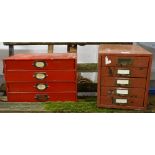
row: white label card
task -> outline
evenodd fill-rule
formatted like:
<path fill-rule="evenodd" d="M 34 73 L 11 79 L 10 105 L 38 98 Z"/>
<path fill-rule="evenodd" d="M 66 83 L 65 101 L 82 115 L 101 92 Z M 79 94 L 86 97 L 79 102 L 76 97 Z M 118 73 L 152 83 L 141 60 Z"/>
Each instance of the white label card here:
<path fill-rule="evenodd" d="M 118 69 L 117 72 L 117 74 L 129 75 L 130 74 L 130 70 L 128 70 Z"/>
<path fill-rule="evenodd" d="M 117 99 L 116 98 L 115 103 L 126 104 L 127 104 L 127 99 Z"/>
<path fill-rule="evenodd" d="M 117 94 L 128 95 L 128 90 L 122 89 L 117 89 L 116 92 Z"/>
<path fill-rule="evenodd" d="M 129 85 L 129 80 L 117 80 L 117 84 L 128 85 Z"/>

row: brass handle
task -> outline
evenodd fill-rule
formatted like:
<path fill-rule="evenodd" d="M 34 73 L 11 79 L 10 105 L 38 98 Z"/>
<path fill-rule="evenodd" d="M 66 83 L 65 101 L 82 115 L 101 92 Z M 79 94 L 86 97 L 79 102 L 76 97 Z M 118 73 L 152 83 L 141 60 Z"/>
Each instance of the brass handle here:
<path fill-rule="evenodd" d="M 127 58 L 118 58 L 118 65 L 121 66 L 128 66 L 132 65 L 133 61 L 133 59 Z"/>
<path fill-rule="evenodd" d="M 41 80 L 45 79 L 48 75 L 44 72 L 38 72 L 34 74 L 34 77 L 39 80 Z"/>
<path fill-rule="evenodd" d="M 32 65 L 36 67 L 37 68 L 43 68 L 48 65 L 47 64 L 45 61 L 44 61 L 35 61 Z"/>
<path fill-rule="evenodd" d="M 47 94 L 37 94 L 36 96 L 35 94 L 35 99 L 42 102 L 47 101 L 48 101 L 49 97 Z"/>
<path fill-rule="evenodd" d="M 48 84 L 38 83 L 40 84 L 37 84 L 35 85 L 36 89 L 40 90 L 38 91 L 43 91 L 47 89 L 48 88 Z"/>

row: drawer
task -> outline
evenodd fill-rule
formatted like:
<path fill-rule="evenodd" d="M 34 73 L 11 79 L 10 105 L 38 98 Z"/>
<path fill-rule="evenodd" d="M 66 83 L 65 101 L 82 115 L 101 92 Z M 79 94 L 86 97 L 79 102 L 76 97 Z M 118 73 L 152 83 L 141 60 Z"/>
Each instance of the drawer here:
<path fill-rule="evenodd" d="M 101 105 L 108 105 L 119 106 L 117 107 L 122 106 L 136 106 L 140 107 L 138 106 L 142 107 L 143 105 L 143 98 L 138 98 L 124 97 L 116 97 L 118 96 L 113 97 L 105 96 L 101 96 Z"/>
<path fill-rule="evenodd" d="M 10 91 L 7 95 L 8 97 L 8 101 L 11 102 L 39 102 L 54 101 L 77 101 L 77 94 L 75 93 L 50 93 L 52 92 L 48 93 L 11 93 Z"/>
<path fill-rule="evenodd" d="M 102 70 L 102 76 L 112 76 L 127 77 L 141 77 L 145 78 L 147 75 L 147 68 L 128 68 L 112 67 L 103 67 Z"/>
<path fill-rule="evenodd" d="M 146 79 L 142 78 L 127 78 L 111 77 L 102 77 L 101 81 L 101 85 L 107 87 L 112 87 L 114 86 L 119 87 L 117 86 L 122 87 L 131 87 L 144 88 L 145 90 Z"/>
<path fill-rule="evenodd" d="M 7 70 L 43 70 L 41 69 L 46 70 L 71 70 L 75 69 L 76 64 L 75 60 L 71 59 L 62 60 L 64 59 L 60 60 L 10 60 L 12 61 L 8 60 L 5 60 L 5 64 L 4 62 L 5 68 Z"/>
<path fill-rule="evenodd" d="M 7 83 L 7 88 L 8 92 L 76 92 L 76 82 L 45 82 L 41 83 L 29 82 L 30 83 L 26 82 L 17 82 L 15 83 Z"/>
<path fill-rule="evenodd" d="M 45 81 L 43 82 L 49 81 L 47 82 L 54 81 L 66 81 L 75 82 L 76 80 L 76 71 L 72 70 L 67 71 L 61 70 L 55 71 L 51 70 L 43 71 L 45 70 L 37 71 L 31 71 L 33 70 L 27 71 L 22 70 L 20 71 L 14 71 L 10 70 L 12 71 L 6 71 L 5 74 L 5 80 L 8 82 L 38 82 Z"/>
<path fill-rule="evenodd" d="M 133 57 L 127 56 L 129 57 L 125 56 L 119 56 L 107 55 L 103 55 L 102 58 L 102 66 L 111 66 L 126 67 L 148 67 L 149 59 L 149 57 Z"/>
<path fill-rule="evenodd" d="M 101 90 L 101 95 L 106 96 L 115 97 L 113 96 L 123 97 L 121 96 L 125 97 L 138 98 L 142 98 L 144 97 L 145 89 L 141 88 L 130 88 L 114 87 L 102 87 Z"/>

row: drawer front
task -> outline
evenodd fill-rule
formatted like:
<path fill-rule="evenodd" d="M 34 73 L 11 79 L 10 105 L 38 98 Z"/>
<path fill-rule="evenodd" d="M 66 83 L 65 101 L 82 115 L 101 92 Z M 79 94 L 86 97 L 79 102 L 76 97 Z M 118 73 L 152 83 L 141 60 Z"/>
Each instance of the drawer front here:
<path fill-rule="evenodd" d="M 106 96 L 115 97 L 113 96 L 122 97 L 122 96 L 125 97 L 138 98 L 142 98 L 144 97 L 145 89 L 141 88 L 124 88 L 120 87 L 122 88 L 118 87 L 102 87 L 101 90 L 101 95 Z"/>
<path fill-rule="evenodd" d="M 49 82 L 38 83 L 32 82 L 34 83 L 30 82 L 31 83 L 23 82 L 19 83 L 19 82 L 17 83 L 7 83 L 7 88 L 8 92 L 76 92 L 76 83 L 74 82 L 53 82 L 49 83 Z"/>
<path fill-rule="evenodd" d="M 138 106 L 142 107 L 143 105 L 143 101 L 144 103 L 143 98 L 137 98 L 123 97 L 116 97 L 118 96 L 113 97 L 105 96 L 101 96 L 101 106 L 102 104 L 105 105 L 114 105 L 119 107 L 120 106 Z"/>
<path fill-rule="evenodd" d="M 63 59 L 61 60 L 14 60 L 8 61 L 10 60 L 5 60 L 5 69 L 8 70 L 43 70 L 41 69 L 46 70 L 74 70 L 75 68 L 75 66 L 76 64 L 74 59 L 63 60 Z"/>
<path fill-rule="evenodd" d="M 141 77 L 145 78 L 147 75 L 147 68 L 127 68 L 111 67 L 103 67 L 102 70 L 102 76 L 115 76 L 119 77 L 117 76 L 122 77 Z"/>
<path fill-rule="evenodd" d="M 146 79 L 142 78 L 127 78 L 111 77 L 103 77 L 101 80 L 101 85 L 107 87 L 114 87 L 112 86 L 121 87 L 131 87 L 144 88 L 145 90 Z"/>
<path fill-rule="evenodd" d="M 149 57 L 133 57 L 127 56 L 129 57 L 121 56 L 104 55 L 103 57 L 102 55 L 102 66 L 111 66 L 126 67 L 148 67 L 149 59 Z"/>
<path fill-rule="evenodd" d="M 55 71 L 48 71 L 50 70 L 46 71 L 42 70 L 43 71 L 27 71 L 21 70 L 23 71 L 6 71 L 5 74 L 5 80 L 8 82 L 42 82 L 59 81 L 66 81 L 75 82 L 76 80 L 76 71 L 65 71 L 61 70 Z"/>
<path fill-rule="evenodd" d="M 8 98 L 8 101 L 11 102 L 39 102 L 54 101 L 77 101 L 76 93 L 9 93 L 7 94 Z"/>

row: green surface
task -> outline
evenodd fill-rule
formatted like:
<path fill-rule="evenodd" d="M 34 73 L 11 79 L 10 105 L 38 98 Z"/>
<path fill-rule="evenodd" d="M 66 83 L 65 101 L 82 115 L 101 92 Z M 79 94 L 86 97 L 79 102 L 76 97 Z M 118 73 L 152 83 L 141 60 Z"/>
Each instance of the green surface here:
<path fill-rule="evenodd" d="M 82 64 L 77 64 L 77 70 L 80 72 L 97 72 L 98 66 L 98 64 L 96 63 L 80 63 Z"/>
<path fill-rule="evenodd" d="M 44 106 L 47 111 L 57 113 L 112 113 L 116 112 L 114 113 L 120 112 L 118 113 L 131 112 L 143 112 L 141 111 L 135 110 L 137 111 L 131 110 L 126 110 L 116 109 L 112 109 L 98 108 L 96 105 L 96 101 L 91 99 L 92 100 L 88 100 L 84 99 L 84 100 L 81 99 L 77 102 L 52 102 L 44 103 Z"/>

